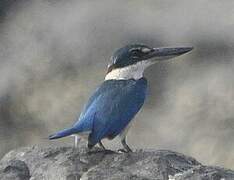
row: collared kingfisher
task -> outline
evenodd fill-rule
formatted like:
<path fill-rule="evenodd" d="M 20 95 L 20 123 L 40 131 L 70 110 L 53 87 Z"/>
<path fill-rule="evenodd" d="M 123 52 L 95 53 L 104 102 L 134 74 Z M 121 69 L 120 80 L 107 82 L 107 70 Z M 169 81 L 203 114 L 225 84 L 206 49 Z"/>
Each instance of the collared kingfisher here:
<path fill-rule="evenodd" d="M 114 138 L 118 135 L 124 148 L 119 151 L 126 152 L 132 152 L 132 151 L 126 142 L 126 135 L 132 123 L 132 121 L 137 112 L 141 109 L 145 99 L 147 88 L 147 81 L 144 76 L 144 72 L 146 68 L 154 64 L 186 53 L 192 50 L 192 47 L 180 47 L 172 48 L 168 47 L 162 48 L 152 48 L 146 45 L 140 44 L 130 44 L 116 51 L 111 58 L 111 62 L 108 66 L 104 82 L 98 87 L 88 101 L 79 117 L 72 127 L 60 131 L 54 134 L 49 136 L 49 140 L 60 138 L 71 135 L 80 135 L 82 138 L 85 133 L 88 140 L 88 148 L 90 149 L 98 143 L 105 151 L 105 148 L 101 141 L 105 138 L 112 140 Z"/>

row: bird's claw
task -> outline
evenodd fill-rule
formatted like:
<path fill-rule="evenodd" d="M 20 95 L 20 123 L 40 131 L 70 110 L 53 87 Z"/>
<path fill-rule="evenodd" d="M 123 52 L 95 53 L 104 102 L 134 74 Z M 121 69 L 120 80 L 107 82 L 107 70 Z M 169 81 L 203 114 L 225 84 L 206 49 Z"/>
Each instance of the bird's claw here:
<path fill-rule="evenodd" d="M 120 149 L 118 149 L 117 152 L 120 153 L 127 153 L 132 152 L 132 150 Z"/>
<path fill-rule="evenodd" d="M 120 153 L 126 153 L 128 152 L 124 149 L 118 149 L 117 152 Z"/>

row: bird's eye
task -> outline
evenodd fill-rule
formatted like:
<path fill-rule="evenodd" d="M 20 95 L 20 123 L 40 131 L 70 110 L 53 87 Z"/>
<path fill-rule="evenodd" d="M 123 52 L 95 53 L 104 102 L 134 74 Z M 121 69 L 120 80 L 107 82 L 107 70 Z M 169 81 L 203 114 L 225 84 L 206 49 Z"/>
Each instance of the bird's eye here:
<path fill-rule="evenodd" d="M 146 54 L 152 51 L 152 49 L 145 47 L 141 48 L 134 48 L 130 49 L 130 52 L 133 54 Z"/>
<path fill-rule="evenodd" d="M 129 50 L 130 52 L 134 54 L 137 53 L 141 52 L 140 48 L 133 48 Z"/>

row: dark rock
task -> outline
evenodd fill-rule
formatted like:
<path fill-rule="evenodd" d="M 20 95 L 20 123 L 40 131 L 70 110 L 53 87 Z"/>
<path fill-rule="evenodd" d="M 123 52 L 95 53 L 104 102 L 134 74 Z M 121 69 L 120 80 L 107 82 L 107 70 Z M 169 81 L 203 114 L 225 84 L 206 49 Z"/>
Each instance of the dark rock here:
<path fill-rule="evenodd" d="M 0 172 L 0 179 L 3 180 L 28 180 L 30 177 L 29 170 L 25 162 L 18 160 L 10 160 L 0 166 L 1 167 Z"/>
<path fill-rule="evenodd" d="M 234 179 L 234 171 L 228 170 L 222 168 L 216 167 L 205 166 L 195 160 L 194 158 L 188 157 L 182 154 L 166 150 L 138 150 L 132 153 L 126 154 L 109 151 L 105 152 L 97 148 L 89 152 L 83 142 L 81 143 L 78 148 L 68 147 L 43 147 L 37 146 L 22 148 L 10 152 L 4 156 L 0 163 L 0 179 L 7 180 L 15 179 L 18 180 L 24 179 L 37 180 L 80 180 L 78 179 L 87 180 L 136 180 L 187 180 L 229 180 Z"/>

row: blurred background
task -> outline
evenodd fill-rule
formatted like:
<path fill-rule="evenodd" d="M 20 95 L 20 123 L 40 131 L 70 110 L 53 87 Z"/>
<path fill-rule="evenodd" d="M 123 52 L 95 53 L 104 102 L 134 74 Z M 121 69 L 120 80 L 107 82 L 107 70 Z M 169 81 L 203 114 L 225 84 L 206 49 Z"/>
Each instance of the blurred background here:
<path fill-rule="evenodd" d="M 69 137 L 59 140 L 50 142 L 44 138 L 56 131 L 71 126 L 94 89 L 103 81 L 110 56 L 117 49 L 129 43 L 143 43 L 153 47 L 166 46 L 194 46 L 195 48 L 192 52 L 170 61 L 154 65 L 144 73 L 149 82 L 148 97 L 143 108 L 137 116 L 133 127 L 128 134 L 129 145 L 134 148 L 157 149 L 168 149 L 192 156 L 206 165 L 218 165 L 234 169 L 234 10 L 234 1 L 204 0 L 179 0 L 175 1 L 165 0 L 152 0 L 144 1 L 120 0 L 116 1 L 110 0 L 97 1 L 75 0 L 1 0 L 0 5 L 0 157 L 13 148 L 35 144 L 72 145 L 73 139 Z M 118 138 L 117 140 L 103 142 L 110 148 L 119 148 Z"/>

